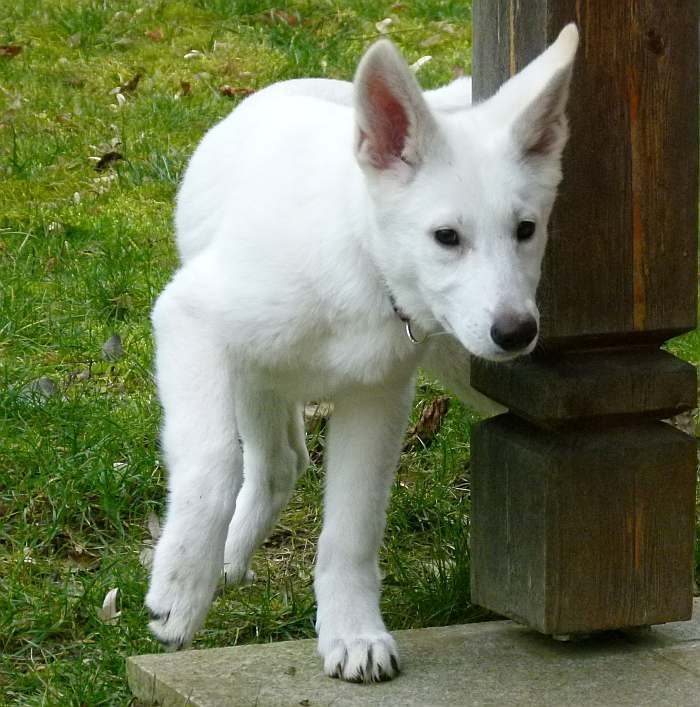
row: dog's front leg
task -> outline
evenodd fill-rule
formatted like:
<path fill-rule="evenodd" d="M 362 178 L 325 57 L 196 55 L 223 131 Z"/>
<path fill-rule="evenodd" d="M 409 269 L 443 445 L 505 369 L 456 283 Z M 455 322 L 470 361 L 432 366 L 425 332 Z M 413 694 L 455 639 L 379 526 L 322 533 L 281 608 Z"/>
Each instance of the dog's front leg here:
<path fill-rule="evenodd" d="M 415 384 L 412 380 L 372 390 L 355 390 L 336 399 L 329 431 L 324 525 L 319 542 L 315 587 L 318 607 L 317 620 L 319 647 L 326 674 L 348 680 L 369 682 L 390 679 L 399 671 L 398 654 L 394 640 L 385 628 L 379 609 L 380 581 L 378 554 L 385 526 L 386 508 Z"/>
<path fill-rule="evenodd" d="M 153 319 L 157 349 L 156 360 L 158 390 L 164 411 L 162 443 L 168 469 L 168 509 L 162 534 L 156 548 L 146 604 L 151 616 L 150 629 L 163 644 L 178 648 L 187 644 L 204 620 L 215 590 L 223 561 L 226 531 L 234 510 L 235 500 L 242 479 L 242 457 L 237 435 L 231 361 L 215 326 L 179 303 L 173 295 L 171 286 L 161 296 L 154 310 Z"/>

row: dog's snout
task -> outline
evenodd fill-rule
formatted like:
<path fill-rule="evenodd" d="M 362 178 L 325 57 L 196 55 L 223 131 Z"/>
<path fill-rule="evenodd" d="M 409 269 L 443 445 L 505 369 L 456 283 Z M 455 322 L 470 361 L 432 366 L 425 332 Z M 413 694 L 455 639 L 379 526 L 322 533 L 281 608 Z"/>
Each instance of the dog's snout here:
<path fill-rule="evenodd" d="M 518 351 L 524 349 L 531 343 L 538 333 L 538 326 L 534 316 L 527 314 L 520 314 L 510 311 L 499 314 L 490 330 L 492 340 L 502 349 L 509 352 Z"/>

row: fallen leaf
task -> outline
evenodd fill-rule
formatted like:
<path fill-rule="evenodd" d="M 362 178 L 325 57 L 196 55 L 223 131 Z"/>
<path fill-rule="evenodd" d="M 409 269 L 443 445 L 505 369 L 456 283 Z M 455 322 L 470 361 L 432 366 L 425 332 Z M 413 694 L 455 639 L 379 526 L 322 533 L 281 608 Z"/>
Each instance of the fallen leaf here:
<path fill-rule="evenodd" d="M 401 11 L 405 10 L 407 6 L 406 5 L 406 4 L 401 2 L 397 2 L 393 4 L 392 4 L 390 8 L 393 12 Z"/>
<path fill-rule="evenodd" d="M 19 45 L 0 45 L 0 56 L 11 58 L 16 56 L 22 52 L 23 47 Z"/>
<path fill-rule="evenodd" d="M 191 94 L 192 86 L 190 82 L 185 81 L 181 81 L 180 84 L 180 95 L 185 96 L 187 96 Z"/>
<path fill-rule="evenodd" d="M 317 431 L 330 416 L 333 410 L 333 404 L 329 402 L 318 402 L 305 405 L 304 410 L 304 420 L 306 427 L 309 432 Z"/>
<path fill-rule="evenodd" d="M 58 386 L 51 378 L 44 376 L 32 381 L 21 388 L 19 394 L 19 398 L 27 402 L 42 403 L 59 392 Z"/>
<path fill-rule="evenodd" d="M 158 517 L 154 512 L 149 512 L 147 519 L 147 523 L 150 536 L 154 544 L 160 537 L 161 532 L 160 523 Z"/>
<path fill-rule="evenodd" d="M 122 358 L 124 354 L 121 337 L 118 333 L 115 333 L 106 341 L 104 343 L 101 350 L 103 359 L 107 361 L 114 362 Z"/>
<path fill-rule="evenodd" d="M 410 65 L 410 67 L 414 73 L 418 72 L 423 66 L 432 60 L 432 56 L 427 55 L 419 58 L 417 61 Z"/>
<path fill-rule="evenodd" d="M 667 422 L 688 435 L 695 437 L 700 436 L 700 424 L 698 421 L 698 409 L 696 408 L 667 419 Z"/>
<path fill-rule="evenodd" d="M 415 425 L 410 428 L 409 433 L 409 438 L 405 447 L 410 447 L 418 445 L 427 446 L 431 443 L 440 429 L 444 418 L 449 408 L 450 402 L 449 396 L 439 396 L 425 405 L 418 420 Z"/>
<path fill-rule="evenodd" d="M 232 97 L 247 96 L 254 93 L 254 89 L 247 87 L 233 87 L 227 84 L 225 84 L 219 87 L 219 91 L 223 96 Z"/>
<path fill-rule="evenodd" d="M 141 74 L 137 72 L 130 80 L 125 83 L 121 85 L 121 92 L 126 92 L 126 93 L 135 91 L 138 86 L 139 82 L 141 78 Z"/>
<path fill-rule="evenodd" d="M 154 42 L 161 42 L 164 38 L 164 33 L 162 28 L 157 28 L 154 30 L 146 31 L 145 36 Z"/>
<path fill-rule="evenodd" d="M 429 37 L 423 40 L 418 45 L 423 48 L 427 48 L 438 44 L 443 41 L 443 36 L 438 34 Z"/>
<path fill-rule="evenodd" d="M 119 591 L 118 587 L 109 590 L 105 597 L 101 608 L 97 608 L 98 617 L 105 623 L 109 624 L 113 624 L 117 622 L 122 612 L 117 609 L 117 602 Z"/>
<path fill-rule="evenodd" d="M 290 13 L 283 10 L 275 9 L 270 9 L 270 15 L 271 19 L 275 20 L 279 20 L 290 26 L 297 26 L 300 22 L 300 17 L 296 14 Z"/>
<path fill-rule="evenodd" d="M 375 24 L 375 27 L 380 34 L 387 34 L 389 26 L 394 22 L 392 18 L 388 17 L 380 21 Z"/>
<path fill-rule="evenodd" d="M 97 162 L 94 167 L 96 171 L 103 171 L 116 162 L 124 159 L 122 154 L 118 152 L 114 151 L 109 151 L 102 156 Z"/>
<path fill-rule="evenodd" d="M 148 546 L 144 546 L 139 553 L 139 562 L 145 569 L 150 570 L 153 564 L 154 550 L 153 548 Z"/>

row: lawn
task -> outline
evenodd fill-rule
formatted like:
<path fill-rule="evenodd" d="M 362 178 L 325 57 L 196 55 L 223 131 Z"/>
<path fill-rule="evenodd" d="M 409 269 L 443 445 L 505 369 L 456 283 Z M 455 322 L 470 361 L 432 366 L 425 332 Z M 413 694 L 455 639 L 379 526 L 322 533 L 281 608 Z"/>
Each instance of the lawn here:
<path fill-rule="evenodd" d="M 412 62 L 429 53 L 433 58 L 419 72 L 425 87 L 439 86 L 470 65 L 470 5 L 462 0 L 276 2 L 220 0 L 17 0 L 6 4 L 0 17 L 0 564 L 0 703 L 101 705 L 129 702 L 123 662 L 129 654 L 157 651 L 143 607 L 153 516 L 162 513 L 166 481 L 157 442 L 160 413 L 151 376 L 152 345 L 148 317 L 152 302 L 176 266 L 171 220 L 176 187 L 188 158 L 203 133 L 249 92 L 277 80 L 300 76 L 351 77 L 362 49 L 386 31 Z M 469 427 L 475 416 L 453 401 L 434 442 L 426 447 L 409 437 L 393 492 L 382 565 L 385 574 L 383 608 L 390 629 L 468 621 L 484 615 L 468 603 Z M 216 600 L 195 648 L 313 636 L 312 563 L 319 529 L 324 421 L 311 421 L 308 432 L 312 461 L 276 531 L 255 558 L 256 584 L 224 593 Z M 413 418 L 444 392 L 430 381 L 421 379 Z M 672 344 L 675 352 L 698 364 L 700 340 L 696 332 Z M 100 612 L 106 594 L 118 587 L 117 616 Z"/>

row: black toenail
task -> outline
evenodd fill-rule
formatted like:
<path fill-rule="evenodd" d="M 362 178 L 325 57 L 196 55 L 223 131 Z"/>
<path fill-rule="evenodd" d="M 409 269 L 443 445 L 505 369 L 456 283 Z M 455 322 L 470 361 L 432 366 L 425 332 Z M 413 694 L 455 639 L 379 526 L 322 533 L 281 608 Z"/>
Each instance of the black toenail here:
<path fill-rule="evenodd" d="M 393 654 L 391 657 L 391 663 L 392 667 L 396 673 L 399 673 L 400 671 L 397 659 Z"/>

